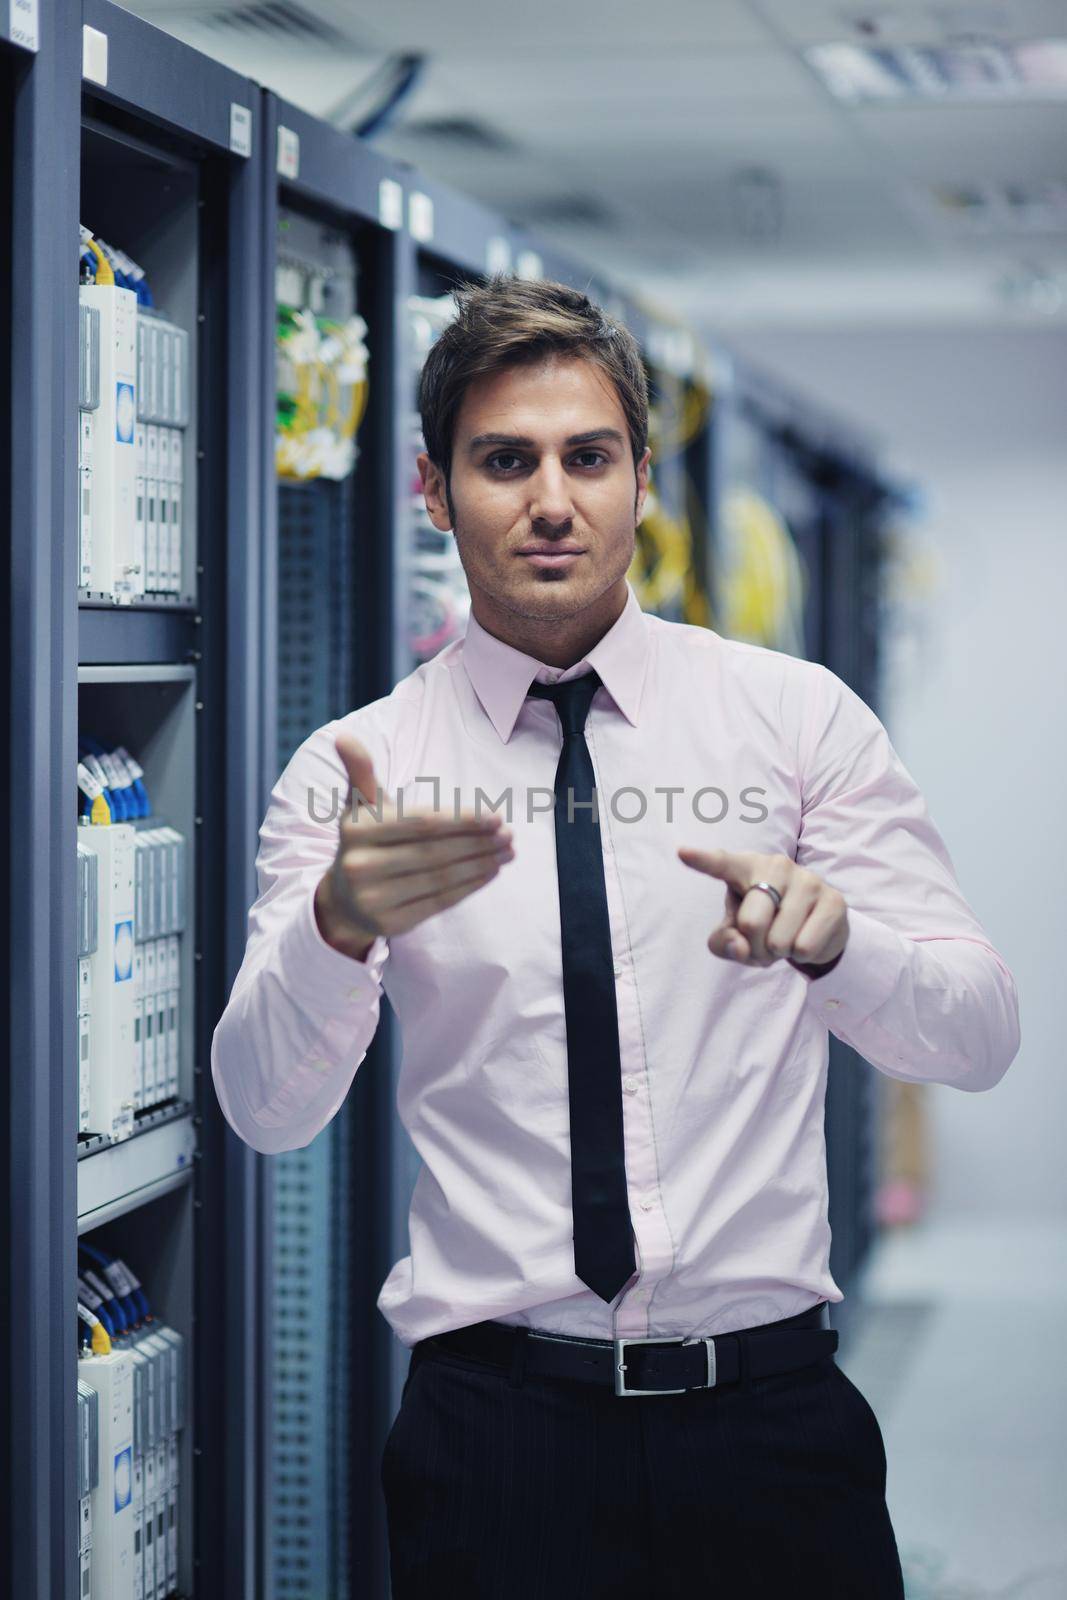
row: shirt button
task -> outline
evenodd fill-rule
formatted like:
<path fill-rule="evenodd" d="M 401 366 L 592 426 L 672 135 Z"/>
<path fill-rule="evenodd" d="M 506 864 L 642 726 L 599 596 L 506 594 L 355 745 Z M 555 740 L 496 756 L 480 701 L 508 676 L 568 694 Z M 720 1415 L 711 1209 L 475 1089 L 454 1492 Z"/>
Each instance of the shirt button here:
<path fill-rule="evenodd" d="M 639 1087 L 638 1080 L 632 1076 L 626 1076 L 623 1080 L 623 1087 L 626 1093 L 636 1093 Z"/>
<path fill-rule="evenodd" d="M 825 1002 L 826 1007 L 831 1008 L 835 1008 L 839 1007 L 840 1003 L 837 999 L 827 999 Z"/>
<path fill-rule="evenodd" d="M 354 986 L 348 990 L 348 998 L 352 1000 L 356 1000 L 360 998 L 363 992 L 363 990 L 358 986 Z"/>
<path fill-rule="evenodd" d="M 621 961 L 615 963 L 613 969 L 615 977 L 618 978 L 622 976 L 625 969 L 624 965 Z"/>
<path fill-rule="evenodd" d="M 320 1058 L 312 1061 L 310 1065 L 315 1069 L 322 1072 L 327 1072 L 331 1070 L 331 1063 L 324 1059 Z"/>
<path fill-rule="evenodd" d="M 641 1209 L 647 1212 L 653 1209 L 656 1203 L 655 1198 L 647 1196 L 640 1200 Z"/>

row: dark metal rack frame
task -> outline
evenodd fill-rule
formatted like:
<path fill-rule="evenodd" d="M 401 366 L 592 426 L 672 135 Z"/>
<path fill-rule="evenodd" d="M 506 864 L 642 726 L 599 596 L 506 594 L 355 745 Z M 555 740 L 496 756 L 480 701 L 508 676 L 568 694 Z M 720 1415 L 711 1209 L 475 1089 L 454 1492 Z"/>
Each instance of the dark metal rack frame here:
<path fill-rule="evenodd" d="M 3 742 L 9 824 L 20 829 L 20 849 L 10 851 L 5 883 L 4 972 L 8 1052 L 4 1114 L 5 1223 L 12 1322 L 4 1376 L 6 1494 L 0 1497 L 3 1545 L 13 1593 L 66 1598 L 63 1552 L 53 1537 L 62 1511 L 75 1509 L 65 1490 L 74 1471 L 73 1422 L 75 1327 L 67 1257 L 54 1249 L 57 1211 L 68 1220 L 68 1253 L 74 1242 L 74 1120 L 62 1097 L 69 984 L 54 982 L 55 942 L 54 909 L 67 874 L 69 791 L 61 755 L 73 749 L 73 628 L 50 610 L 54 589 L 65 578 L 61 533 L 74 484 L 74 408 L 65 411 L 56 372 L 76 381 L 70 364 L 76 336 L 72 312 L 62 327 L 39 289 L 57 260 L 69 259 L 67 218 L 76 213 L 77 171 L 58 157 L 76 145 L 80 65 L 57 11 L 46 9 L 39 19 L 37 52 L 3 47 L 9 141 L 3 144 L 6 260 L 4 380 L 22 395 L 19 419 L 7 406 L 3 461 L 9 661 Z M 73 929 L 57 955 L 74 961 Z M 45 191 L 35 175 L 44 169 L 55 176 Z"/>
<path fill-rule="evenodd" d="M 278 512 L 274 454 L 275 368 L 275 243 L 280 205 L 311 214 L 350 236 L 359 264 L 359 313 L 368 323 L 370 400 L 360 428 L 355 511 L 356 525 L 372 534 L 353 541 L 353 599 L 361 602 L 353 665 L 352 704 L 364 704 L 392 688 L 393 551 L 399 534 L 403 489 L 395 396 L 407 349 L 404 282 L 408 261 L 406 233 L 384 222 L 381 185 L 402 183 L 399 168 L 361 143 L 264 90 L 260 118 L 263 246 L 260 256 L 261 359 L 258 400 L 268 424 L 260 430 L 264 573 L 261 587 L 263 640 L 262 814 L 279 764 L 274 758 L 278 691 L 277 615 Z M 382 1006 L 382 1021 L 344 1109 L 353 1142 L 353 1205 L 360 1220 L 352 1231 L 362 1244 L 349 1261 L 355 1321 L 344 1355 L 352 1367 L 352 1425 L 369 1443 L 355 1477 L 350 1518 L 352 1569 L 361 1572 L 367 1594 L 388 1595 L 388 1557 L 376 1462 L 392 1419 L 391 1387 L 381 1381 L 392 1365 L 392 1333 L 374 1304 L 391 1261 L 389 1132 L 393 1117 L 388 1007 Z M 265 1315 L 261 1327 L 261 1464 L 269 1470 L 274 1404 L 271 1392 L 273 1320 Z M 273 1281 L 271 1228 L 275 1178 L 270 1160 L 261 1162 L 259 1271 L 262 1285 Z M 261 1593 L 273 1593 L 273 1555 L 270 1529 L 260 1526 Z M 279 128 L 297 137 L 298 161 L 279 171 Z M 259 1506 L 270 1504 L 269 1485 L 259 1481 Z M 366 1228 L 368 1217 L 382 1226 Z"/>
<path fill-rule="evenodd" d="M 214 827 L 196 831 L 197 983 L 195 1028 L 197 1157 L 191 1188 L 196 1249 L 191 1294 L 197 1328 L 211 1329 L 210 1358 L 198 1361 L 190 1410 L 195 1460 L 194 1572 L 214 1571 L 219 1593 L 254 1593 L 255 1462 L 258 1403 L 253 1362 L 258 1283 L 254 1260 L 256 1164 L 248 1148 L 220 1138 L 204 1062 L 253 878 L 249 845 L 258 824 L 258 673 L 227 670 L 227 661 L 258 662 L 257 596 L 260 590 L 258 415 L 244 403 L 243 378 L 257 357 L 259 325 L 248 289 L 260 240 L 259 146 L 253 138 L 246 157 L 231 150 L 231 104 L 258 118 L 260 89 L 105 0 L 64 1 L 40 10 L 38 52 L 14 68 L 11 191 L 10 385 L 23 397 L 9 442 L 11 644 L 8 801 L 23 830 L 5 894 L 7 969 L 10 1058 L 26 1066 L 11 1077 L 6 1112 L 11 1304 L 22 1307 L 22 1335 L 10 1343 L 4 1447 L 12 1485 L 5 1553 L 12 1593 L 69 1600 L 76 1595 L 76 1256 L 78 1233 L 76 1049 L 73 1007 L 75 869 L 71 775 L 76 761 L 78 664 L 195 663 L 198 714 L 196 820 L 210 815 Z M 97 122 L 121 145 L 181 152 L 199 166 L 201 208 L 216 247 L 198 262 L 201 341 L 216 333 L 210 394 L 200 373 L 199 410 L 219 424 L 197 464 L 197 524 L 213 534 L 200 543 L 199 605 L 79 606 L 77 590 L 77 294 L 75 273 L 82 118 Z M 82 24 L 105 33 L 108 44 L 107 84 L 82 81 Z M 208 915 L 208 889 L 220 881 L 228 916 Z"/>

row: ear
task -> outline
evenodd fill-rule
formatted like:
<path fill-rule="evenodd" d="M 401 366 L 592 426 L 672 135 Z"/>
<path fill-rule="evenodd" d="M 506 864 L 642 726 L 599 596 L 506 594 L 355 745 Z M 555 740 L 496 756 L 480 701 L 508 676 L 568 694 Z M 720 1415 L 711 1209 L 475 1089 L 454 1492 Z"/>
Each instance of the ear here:
<path fill-rule="evenodd" d="M 452 517 L 448 506 L 443 472 L 424 451 L 419 454 L 416 459 L 428 515 L 435 528 L 442 532 L 452 531 Z"/>
<path fill-rule="evenodd" d="M 639 523 L 641 520 L 648 489 L 648 476 L 651 453 L 650 447 L 646 447 L 645 451 L 637 465 L 636 472 L 637 488 L 635 521 Z"/>

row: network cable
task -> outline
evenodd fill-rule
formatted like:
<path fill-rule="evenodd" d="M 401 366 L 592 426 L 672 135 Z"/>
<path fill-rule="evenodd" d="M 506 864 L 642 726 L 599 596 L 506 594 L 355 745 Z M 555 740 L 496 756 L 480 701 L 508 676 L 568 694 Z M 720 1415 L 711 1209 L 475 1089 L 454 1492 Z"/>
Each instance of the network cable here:
<path fill-rule="evenodd" d="M 108 1355 L 112 1348 L 112 1343 L 107 1331 L 98 1317 L 79 1300 L 77 1309 L 80 1319 L 89 1326 L 89 1336 L 83 1336 L 82 1343 L 83 1349 L 87 1344 L 95 1355 Z"/>
<path fill-rule="evenodd" d="M 136 1321 L 151 1318 L 150 1307 L 141 1285 L 124 1261 L 97 1248 L 82 1239 L 79 1244 L 79 1250 L 93 1259 L 103 1268 L 106 1277 L 117 1295 L 122 1296 L 124 1305 L 128 1305 L 131 1317 Z"/>
<path fill-rule="evenodd" d="M 106 795 L 106 786 L 90 769 L 85 763 L 79 761 L 77 767 L 77 783 L 81 799 L 80 815 L 88 817 L 92 825 L 109 825 L 113 819 Z"/>

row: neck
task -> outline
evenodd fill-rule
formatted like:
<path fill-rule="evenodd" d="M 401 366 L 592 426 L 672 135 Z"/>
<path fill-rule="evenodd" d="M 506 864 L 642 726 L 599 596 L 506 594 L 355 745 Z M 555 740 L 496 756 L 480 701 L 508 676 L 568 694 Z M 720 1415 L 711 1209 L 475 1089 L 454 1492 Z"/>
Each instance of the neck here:
<path fill-rule="evenodd" d="M 565 670 L 581 661 L 618 620 L 627 602 L 626 582 L 624 577 L 588 607 L 569 617 L 542 619 L 507 610 L 480 589 L 471 588 L 471 611 L 480 626 L 497 639 L 547 665 Z"/>

